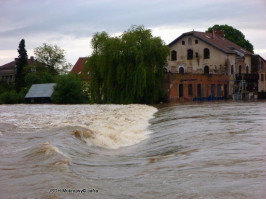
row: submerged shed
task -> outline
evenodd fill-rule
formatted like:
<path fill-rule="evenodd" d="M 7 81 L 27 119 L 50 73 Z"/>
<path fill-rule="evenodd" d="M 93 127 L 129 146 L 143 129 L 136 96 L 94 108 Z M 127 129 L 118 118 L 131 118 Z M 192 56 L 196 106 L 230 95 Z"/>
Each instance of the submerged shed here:
<path fill-rule="evenodd" d="M 28 92 L 25 97 L 27 101 L 27 102 L 32 103 L 51 103 L 51 97 L 53 93 L 54 89 L 55 83 L 47 83 L 43 84 L 33 84 Z"/>

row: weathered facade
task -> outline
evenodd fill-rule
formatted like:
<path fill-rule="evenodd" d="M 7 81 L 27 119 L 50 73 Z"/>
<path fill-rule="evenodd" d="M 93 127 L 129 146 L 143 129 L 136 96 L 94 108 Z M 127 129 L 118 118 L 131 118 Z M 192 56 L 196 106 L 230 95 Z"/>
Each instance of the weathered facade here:
<path fill-rule="evenodd" d="M 177 101 L 215 99 L 227 98 L 232 96 L 234 87 L 234 83 L 236 75 L 239 75 L 251 73 L 251 63 L 252 53 L 225 39 L 223 33 L 209 33 L 192 31 L 192 32 L 185 33 L 169 44 L 170 50 L 170 55 L 168 59 L 168 65 L 166 69 L 169 82 L 169 85 L 167 89 L 168 93 L 168 98 L 170 102 Z"/>

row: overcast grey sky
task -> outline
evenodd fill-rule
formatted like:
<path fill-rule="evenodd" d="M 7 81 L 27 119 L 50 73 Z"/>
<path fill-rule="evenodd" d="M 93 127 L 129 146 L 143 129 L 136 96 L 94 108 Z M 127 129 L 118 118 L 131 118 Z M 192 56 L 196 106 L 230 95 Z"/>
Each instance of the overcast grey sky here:
<path fill-rule="evenodd" d="M 204 31 L 208 28 L 216 24 L 227 24 L 239 29 L 254 46 L 255 53 L 260 55 L 266 60 L 266 0 L 155 0 L 0 0 L 0 66 L 11 61 L 18 56 L 17 49 L 20 41 L 23 37 L 26 42 L 26 48 L 28 52 L 28 56 L 34 56 L 33 49 L 43 44 L 41 43 L 56 44 L 65 50 L 67 61 L 74 64 L 79 57 L 88 56 L 92 53 L 90 41 L 95 32 L 105 31 L 111 35 L 118 35 L 129 28 L 132 25 L 143 25 L 147 28 L 151 29 L 154 36 L 160 36 L 167 44 L 185 32 L 194 30 L 199 31 Z"/>

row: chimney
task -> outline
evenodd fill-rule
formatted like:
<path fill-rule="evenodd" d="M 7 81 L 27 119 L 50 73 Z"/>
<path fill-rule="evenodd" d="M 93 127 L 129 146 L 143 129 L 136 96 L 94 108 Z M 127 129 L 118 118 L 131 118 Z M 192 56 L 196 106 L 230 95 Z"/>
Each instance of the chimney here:
<path fill-rule="evenodd" d="M 212 33 L 212 39 L 215 39 L 215 30 L 213 28 Z"/>
<path fill-rule="evenodd" d="M 34 61 L 34 57 L 32 55 L 30 58 L 31 61 Z"/>

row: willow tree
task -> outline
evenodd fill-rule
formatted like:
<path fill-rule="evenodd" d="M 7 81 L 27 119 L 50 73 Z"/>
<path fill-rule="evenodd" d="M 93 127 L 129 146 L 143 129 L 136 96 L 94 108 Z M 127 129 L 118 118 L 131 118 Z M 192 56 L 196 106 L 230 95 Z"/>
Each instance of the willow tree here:
<path fill-rule="evenodd" d="M 164 43 L 159 37 L 153 37 L 150 30 L 146 29 L 142 26 L 132 26 L 129 30 L 125 31 L 120 37 L 111 37 L 105 32 L 97 33 L 93 36 L 92 43 L 93 52 L 91 56 L 88 60 L 86 66 L 91 75 L 90 86 L 91 100 L 96 103 L 154 103 L 162 97 L 163 91 L 162 86 L 163 72 L 163 68 L 166 64 L 169 51 L 168 47 Z"/>

